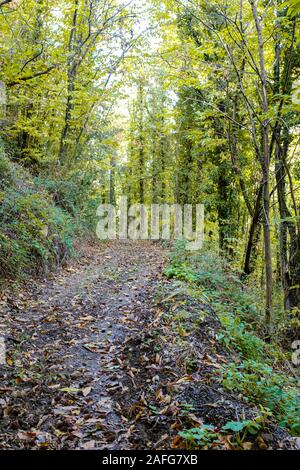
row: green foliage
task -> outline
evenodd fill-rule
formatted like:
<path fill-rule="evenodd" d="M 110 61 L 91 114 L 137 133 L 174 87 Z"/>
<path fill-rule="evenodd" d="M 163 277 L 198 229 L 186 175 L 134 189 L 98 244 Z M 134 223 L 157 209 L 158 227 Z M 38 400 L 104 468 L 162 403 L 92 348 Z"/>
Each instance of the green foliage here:
<path fill-rule="evenodd" d="M 242 357 L 254 359 L 262 359 L 265 357 L 267 345 L 264 341 L 251 332 L 247 330 L 247 325 L 238 317 L 233 317 L 228 315 L 226 316 L 220 316 L 223 326 L 225 327 L 223 331 L 217 335 L 217 339 L 228 348 L 232 347 L 240 353 Z"/>
<path fill-rule="evenodd" d="M 169 277 L 173 277 L 188 281 L 194 282 L 208 297 L 212 305 L 225 323 L 229 323 L 237 317 L 241 320 L 244 320 L 247 328 L 251 327 L 251 324 L 259 321 L 261 309 L 260 297 L 252 290 L 242 283 L 240 279 L 222 258 L 210 251 L 204 251 L 187 257 L 187 253 L 184 249 L 184 245 L 176 246 L 170 258 L 171 262 L 164 272 Z M 241 325 L 242 329 L 246 327 Z"/>
<path fill-rule="evenodd" d="M 16 165 L 11 164 L 4 156 L 0 160 L 1 174 L 0 211 L 0 257 L 1 261 L 0 278 L 12 278 L 21 277 L 25 274 L 37 272 L 52 264 L 59 264 L 71 254 L 73 249 L 72 240 L 74 229 L 71 217 L 66 211 L 54 205 L 51 195 L 45 191 L 36 189 L 29 174 Z"/>
<path fill-rule="evenodd" d="M 250 433 L 251 433 L 255 431 L 256 434 L 257 428 L 255 425 L 254 429 L 252 425 L 254 423 L 250 420 L 245 420 L 245 421 L 238 422 L 240 421 L 233 421 L 229 422 L 221 428 L 225 431 L 228 431 L 239 432 L 245 429 L 247 429 L 250 424 Z"/>
<path fill-rule="evenodd" d="M 271 410 L 281 426 L 288 428 L 292 434 L 298 435 L 300 431 L 300 403 L 296 387 L 297 384 L 295 380 L 277 372 L 271 367 L 261 362 L 250 360 L 246 360 L 239 364 L 235 363 L 231 363 L 224 367 L 222 374 L 222 385 L 229 390 L 242 393 L 246 400 L 256 405 L 261 405 Z"/>
<path fill-rule="evenodd" d="M 240 421 L 232 421 L 228 422 L 220 429 L 211 425 L 207 425 L 203 424 L 197 428 L 193 428 L 180 432 L 179 434 L 184 440 L 188 448 L 192 449 L 199 448 L 205 448 L 207 449 L 215 447 L 221 444 L 221 439 L 223 435 L 227 435 L 232 432 L 231 441 L 232 446 L 241 446 L 248 437 L 252 438 L 256 436 L 265 428 L 267 420 L 271 413 L 267 410 L 262 410 L 258 416 L 252 419 Z"/>
<path fill-rule="evenodd" d="M 11 182 L 11 169 L 9 164 L 9 160 L 5 158 L 3 154 L 0 153 L 0 188 L 3 188 L 7 183 Z"/>
<path fill-rule="evenodd" d="M 186 281 L 197 281 L 197 276 L 190 267 L 185 264 L 181 263 L 179 264 L 174 264 L 167 267 L 164 272 L 165 275 L 170 278 L 175 278 Z"/>
<path fill-rule="evenodd" d="M 184 255 L 175 249 L 171 264 L 166 268 L 164 272 L 168 277 L 175 278 L 188 282 L 194 283 L 201 288 L 201 294 L 206 296 L 210 304 L 214 309 L 218 315 L 223 325 L 223 330 L 217 335 L 217 339 L 225 346 L 229 349 L 233 349 L 239 352 L 241 357 L 257 360 L 262 359 L 266 356 L 267 344 L 253 332 L 253 317 L 259 310 L 254 294 L 245 289 L 240 280 L 231 272 L 225 269 L 220 258 L 211 252 L 195 255 L 189 260 L 180 261 Z"/>
<path fill-rule="evenodd" d="M 211 446 L 215 442 L 219 442 L 218 438 L 218 434 L 215 430 L 213 426 L 209 425 L 204 425 L 204 424 L 198 428 L 194 428 L 180 432 L 179 434 L 187 443 L 188 447 L 192 448 L 199 447 Z"/>
<path fill-rule="evenodd" d="M 276 344 L 267 344 L 259 335 L 256 328 L 259 323 L 260 300 L 255 291 L 250 291 L 217 255 L 211 252 L 196 254 L 188 258 L 182 247 L 176 247 L 171 257 L 171 263 L 164 272 L 167 275 L 195 285 L 194 296 L 200 287 L 201 296 L 205 295 L 221 321 L 223 328 L 217 335 L 217 340 L 231 352 L 238 353 L 240 359 L 225 366 L 222 370 L 220 381 L 225 388 L 234 392 L 242 393 L 246 400 L 250 403 L 264 407 L 272 411 L 274 416 L 281 426 L 285 427 L 294 435 L 300 432 L 300 402 L 298 396 L 298 389 L 299 385 L 296 380 L 275 370 L 273 366 L 274 360 L 283 359 L 284 355 Z"/>
<path fill-rule="evenodd" d="M 26 189 L 22 191 L 10 190 L 6 191 L 0 205 L 0 239 L 1 277 L 19 276 L 24 273 L 35 272 L 52 263 L 59 263 L 70 255 L 72 251 L 72 225 L 71 220 L 67 213 L 53 205 L 48 195 L 41 193 L 34 193 Z"/>
<path fill-rule="evenodd" d="M 68 213 L 72 218 L 77 234 L 90 233 L 95 232 L 96 220 L 96 211 L 100 202 L 99 197 L 93 188 L 93 183 L 95 177 L 93 173 L 89 174 L 87 173 L 77 172 L 68 177 L 55 179 L 41 177 L 35 178 L 35 187 L 40 190 L 45 190 L 52 195 L 53 200 L 56 205 Z"/>
<path fill-rule="evenodd" d="M 288 16 L 289 14 L 292 18 L 300 13 L 300 0 L 287 0 L 281 4 L 281 9 L 288 8 Z"/>

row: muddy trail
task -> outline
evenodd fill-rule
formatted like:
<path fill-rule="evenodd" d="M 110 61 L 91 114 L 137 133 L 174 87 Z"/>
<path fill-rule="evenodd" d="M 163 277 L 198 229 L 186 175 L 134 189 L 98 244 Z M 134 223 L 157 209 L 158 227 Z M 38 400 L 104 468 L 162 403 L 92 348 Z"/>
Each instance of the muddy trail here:
<path fill-rule="evenodd" d="M 7 293 L 2 295 L 0 325 L 7 344 L 7 366 L 1 366 L 0 401 L 2 412 L 0 446 L 4 448 L 113 448 L 128 448 L 126 437 L 127 426 L 116 411 L 117 404 L 111 398 L 114 391 L 122 386 L 121 381 L 122 349 L 128 337 L 136 328 L 135 308 L 148 310 L 153 291 L 162 271 L 163 253 L 159 246 L 126 242 L 116 245 L 112 243 L 103 247 L 88 247 L 77 262 L 43 282 L 35 282 L 17 297 Z"/>
<path fill-rule="evenodd" d="M 65 268 L 44 279 L 34 281 L 20 292 L 10 289 L 3 292 L 0 298 L 0 330 L 6 341 L 7 354 L 5 365 L 0 365 L 0 449 L 152 449 L 185 448 L 185 444 L 179 432 L 206 423 L 219 428 L 229 420 L 252 419 L 258 412 L 238 398 L 224 391 L 215 381 L 218 369 L 229 360 L 228 355 L 216 342 L 216 335 L 220 328 L 220 322 L 209 306 L 189 296 L 182 283 L 166 279 L 163 274 L 167 254 L 158 243 L 125 241 L 84 247 L 79 258 Z M 259 449 L 293 447 L 293 442 L 286 433 L 270 423 L 267 430 L 247 444 L 248 448 Z M 217 440 L 216 447 L 230 449 L 234 447 L 230 436 L 222 436 Z M 176 320 L 185 311 L 185 327 Z"/>

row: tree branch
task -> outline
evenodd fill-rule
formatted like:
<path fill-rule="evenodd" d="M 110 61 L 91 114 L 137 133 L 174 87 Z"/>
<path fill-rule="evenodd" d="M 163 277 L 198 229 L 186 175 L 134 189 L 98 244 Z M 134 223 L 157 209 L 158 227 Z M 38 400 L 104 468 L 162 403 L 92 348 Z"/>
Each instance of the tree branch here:
<path fill-rule="evenodd" d="M 4 0 L 0 1 L 0 8 L 5 5 L 10 3 L 14 0 Z"/>
<path fill-rule="evenodd" d="M 40 71 L 33 74 L 17 78 L 18 79 L 8 82 L 7 85 L 8 87 L 12 87 L 19 84 L 21 82 L 30 80 L 47 74 L 49 73 L 56 68 L 57 68 L 57 65 L 54 65 L 50 67 L 43 71 Z"/>

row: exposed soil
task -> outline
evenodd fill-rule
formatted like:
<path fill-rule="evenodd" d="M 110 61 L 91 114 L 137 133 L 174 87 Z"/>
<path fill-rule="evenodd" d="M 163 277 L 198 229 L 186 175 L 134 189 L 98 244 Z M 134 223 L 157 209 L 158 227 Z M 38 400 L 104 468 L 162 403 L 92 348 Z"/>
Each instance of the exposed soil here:
<path fill-rule="evenodd" d="M 17 295 L 13 288 L 3 292 L 0 298 L 0 330 L 7 342 L 7 364 L 0 366 L 0 449 L 144 449 L 185 448 L 178 432 L 186 427 L 195 427 L 202 423 L 222 426 L 226 421 L 254 417 L 257 411 L 243 402 L 242 398 L 229 395 L 211 380 L 219 366 L 227 360 L 227 353 L 221 349 L 215 338 L 221 324 L 209 306 L 182 293 L 182 285 L 162 277 L 166 254 L 160 245 L 149 242 L 117 242 L 104 245 L 86 246 L 79 259 L 49 278 L 34 281 Z M 287 434 L 270 424 L 271 431 L 253 443 L 253 448 L 292 448 L 294 443 Z M 172 317 L 180 309 L 185 309 L 185 330 L 174 330 Z M 189 331 L 189 319 L 197 316 L 197 328 Z M 186 346 L 178 341 L 178 336 L 187 339 Z M 223 448 L 231 448 L 226 440 Z"/>

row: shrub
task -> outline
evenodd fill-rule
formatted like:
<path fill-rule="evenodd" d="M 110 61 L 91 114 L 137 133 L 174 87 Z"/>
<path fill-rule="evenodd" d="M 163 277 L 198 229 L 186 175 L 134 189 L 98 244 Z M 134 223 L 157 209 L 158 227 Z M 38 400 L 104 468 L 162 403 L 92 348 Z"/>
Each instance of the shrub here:
<path fill-rule="evenodd" d="M 239 364 L 231 363 L 224 367 L 222 375 L 222 385 L 227 389 L 237 391 L 243 394 L 246 400 L 256 405 L 261 405 L 271 410 L 281 426 L 288 428 L 291 433 L 295 435 L 299 435 L 300 429 L 300 403 L 296 387 L 297 383 L 291 378 L 277 372 L 271 367 L 260 362 L 248 360 Z"/>
<path fill-rule="evenodd" d="M 0 252 L 1 266 L 0 277 L 6 277 L 19 276 L 23 273 L 35 272 L 53 263 L 58 264 L 72 252 L 72 225 L 71 220 L 67 213 L 52 205 L 47 194 L 32 192 L 28 189 L 21 191 L 10 189 L 4 192 L 0 207 Z"/>
<path fill-rule="evenodd" d="M 38 191 L 39 190 L 47 191 L 50 195 L 51 193 L 54 204 L 70 214 L 74 221 L 74 227 L 78 235 L 89 232 L 91 233 L 95 233 L 96 225 L 97 222 L 96 215 L 97 208 L 99 204 L 99 197 L 93 188 L 93 175 L 78 173 L 69 176 L 65 178 L 53 179 L 39 177 L 35 179 L 35 185 Z"/>
<path fill-rule="evenodd" d="M 7 184 L 11 184 L 12 182 L 12 175 L 11 166 L 8 159 L 6 158 L 2 152 L 0 146 L 0 189 L 3 189 Z"/>
<path fill-rule="evenodd" d="M 281 426 L 287 428 L 293 435 L 299 435 L 300 429 L 300 404 L 298 395 L 299 385 L 295 379 L 277 371 L 272 366 L 276 360 L 286 359 L 285 354 L 278 347 L 277 343 L 267 344 L 259 335 L 261 328 L 260 312 L 261 308 L 260 301 L 263 297 L 262 293 L 258 296 L 256 292 L 241 283 L 240 279 L 226 265 L 219 256 L 211 252 L 205 253 L 197 253 L 189 257 L 180 249 L 176 248 L 171 260 L 171 264 L 165 269 L 165 274 L 193 284 L 194 295 L 201 289 L 201 295 L 205 295 L 210 305 L 217 314 L 224 328 L 217 334 L 217 340 L 223 344 L 226 348 L 235 353 L 236 360 L 222 369 L 220 380 L 224 388 L 242 393 L 246 400 L 253 404 L 265 407 L 271 411 Z M 192 432 L 191 440 L 196 437 Z M 199 433 L 197 430 L 197 441 Z"/>
<path fill-rule="evenodd" d="M 7 278 L 18 277 L 45 269 L 50 265 L 60 263 L 72 253 L 72 238 L 95 233 L 96 223 L 96 212 L 99 201 L 97 190 L 93 184 L 95 178 L 93 172 L 77 171 L 72 174 L 60 175 L 55 179 L 43 176 L 33 177 L 30 172 L 17 163 L 13 163 L 5 154 L 3 143 L 0 138 L 0 278 Z"/>

